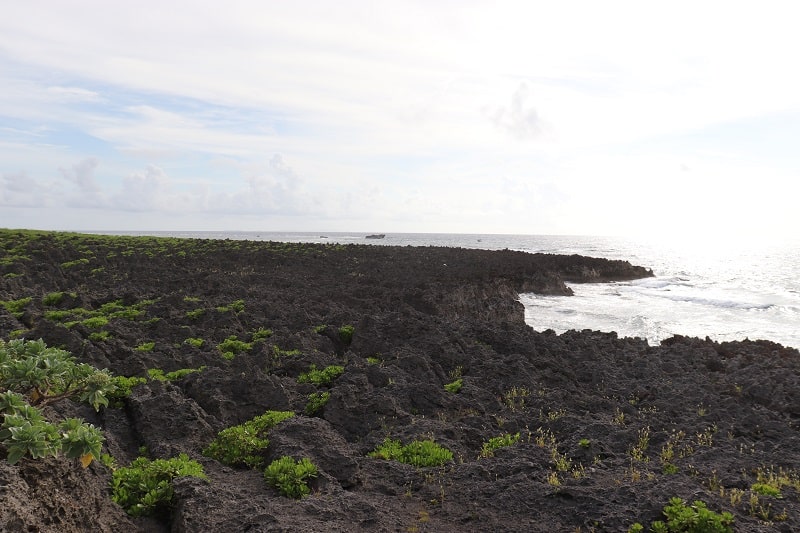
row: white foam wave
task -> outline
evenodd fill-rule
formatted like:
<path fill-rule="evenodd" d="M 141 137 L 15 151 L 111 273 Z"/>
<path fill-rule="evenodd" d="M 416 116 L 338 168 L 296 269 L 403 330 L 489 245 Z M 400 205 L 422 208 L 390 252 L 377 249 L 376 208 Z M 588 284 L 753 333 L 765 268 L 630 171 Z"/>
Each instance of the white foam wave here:
<path fill-rule="evenodd" d="M 770 303 L 758 303 L 746 301 L 739 301 L 727 299 L 721 299 L 698 296 L 692 296 L 683 294 L 656 294 L 655 296 L 669 300 L 689 303 L 718 308 L 747 310 L 748 309 L 768 309 L 774 306 Z"/>

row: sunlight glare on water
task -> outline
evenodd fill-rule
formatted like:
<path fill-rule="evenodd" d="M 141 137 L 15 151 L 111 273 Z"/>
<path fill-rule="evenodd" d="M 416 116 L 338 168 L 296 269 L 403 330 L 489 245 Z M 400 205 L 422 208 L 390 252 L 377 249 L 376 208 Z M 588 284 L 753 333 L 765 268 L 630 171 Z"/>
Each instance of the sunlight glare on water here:
<path fill-rule="evenodd" d="M 800 333 L 797 327 L 800 316 L 800 278 L 797 274 L 800 257 L 800 248 L 768 241 L 716 242 L 711 245 L 699 239 L 688 242 L 661 243 L 657 245 L 605 240 L 605 253 L 599 249 L 595 255 L 628 257 L 633 263 L 651 267 L 657 277 L 627 282 L 604 284 L 571 284 L 576 296 L 568 298 L 544 297 L 527 294 L 519 298 L 526 308 L 526 322 L 537 330 L 552 329 L 558 332 L 585 328 L 616 332 L 622 336 L 641 337 L 655 343 L 675 334 L 703 337 L 708 336 L 715 340 L 768 339 L 795 347 L 800 346 Z"/>

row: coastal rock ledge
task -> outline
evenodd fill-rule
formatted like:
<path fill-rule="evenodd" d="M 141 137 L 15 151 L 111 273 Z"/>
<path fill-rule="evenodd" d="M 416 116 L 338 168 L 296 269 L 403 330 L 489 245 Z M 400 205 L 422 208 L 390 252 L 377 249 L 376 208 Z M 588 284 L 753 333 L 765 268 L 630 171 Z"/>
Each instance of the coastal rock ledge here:
<path fill-rule="evenodd" d="M 673 497 L 704 502 L 711 511 L 732 513 L 735 531 L 800 531 L 800 352 L 768 341 L 723 342 L 675 336 L 653 347 L 644 340 L 598 331 L 538 332 L 525 325 L 519 292 L 570 296 L 566 282 L 603 282 L 651 276 L 653 272 L 626 262 L 582 257 L 446 248 L 135 238 L 0 229 L 0 339 L 38 339 L 70 351 L 77 359 L 120 375 L 147 378 L 118 406 L 99 410 L 63 401 L 45 409 L 48 417 L 78 416 L 104 429 L 104 451 L 124 466 L 144 452 L 151 458 L 169 458 L 184 453 L 202 464 L 208 479 L 176 478 L 171 512 L 157 517 L 133 518 L 110 499 L 111 470 L 95 461 L 87 470 L 65 458 L 24 459 L 10 466 L 0 445 L 0 531 L 254 532 L 411 531 L 625 532 L 637 521 L 647 530 Z M 319 469 L 308 496 L 298 500 L 281 496 L 257 470 L 223 465 L 202 453 L 219 431 L 257 417 L 270 409 L 297 413 L 268 432 L 269 445 L 259 451 L 266 464 L 283 456 L 310 459 Z M 388 437 L 403 443 L 431 439 L 454 454 L 443 466 L 419 467 L 368 455 Z M 343 366 L 343 373 L 328 384 L 299 383 L 311 367 Z M 170 381 L 151 379 L 152 370 L 201 369 Z M 309 411 L 309 395 L 327 392 L 327 403 Z M 233 337 L 246 345 L 234 353 L 219 347 Z M 108 321 L 85 322 L 105 312 Z"/>

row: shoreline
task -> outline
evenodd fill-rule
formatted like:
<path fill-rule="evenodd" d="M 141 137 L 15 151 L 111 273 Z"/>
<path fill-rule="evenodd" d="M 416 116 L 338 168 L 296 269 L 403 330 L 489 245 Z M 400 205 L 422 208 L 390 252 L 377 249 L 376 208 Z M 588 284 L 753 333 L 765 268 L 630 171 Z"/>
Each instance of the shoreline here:
<path fill-rule="evenodd" d="M 470 530 L 555 531 L 594 527 L 604 531 L 625 531 L 635 522 L 650 524 L 672 497 L 704 500 L 712 510 L 732 512 L 738 528 L 767 531 L 766 520 L 747 506 L 751 496 L 789 530 L 800 527 L 799 484 L 783 483 L 779 502 L 751 490 L 769 467 L 796 481 L 800 447 L 795 440 L 800 410 L 800 352 L 768 341 L 717 342 L 677 336 L 650 347 L 646 341 L 594 331 L 538 332 L 526 325 L 518 294 L 529 288 L 544 294 L 569 294 L 564 281 L 611 281 L 647 275 L 647 270 L 622 261 L 518 252 L 450 248 L 196 240 L 0 230 L 4 248 L 0 297 L 5 303 L 31 299 L 13 310 L 0 306 L 0 338 L 40 338 L 116 375 L 145 377 L 153 370 L 203 369 L 167 383 L 152 379 L 134 388 L 122 407 L 95 412 L 69 405 L 56 410 L 82 417 L 104 429 L 107 451 L 122 465 L 132 461 L 143 445 L 154 459 L 185 453 L 202 463 L 210 481 L 185 478 L 176 484 L 174 511 L 165 520 L 130 518 L 108 498 L 108 469 L 96 464 L 85 471 L 60 458 L 24 461 L 13 467 L 0 460 L 0 481 L 26 496 L 0 510 L 0 527 L 18 520 L 43 527 L 55 508 L 65 508 L 61 528 L 78 531 L 90 501 L 99 530 L 162 531 L 339 531 Z M 310 458 L 321 470 L 309 496 L 299 501 L 281 497 L 255 470 L 227 467 L 201 453 L 218 432 L 269 410 L 291 410 L 296 416 L 269 431 L 269 445 L 260 452 L 268 461 L 284 455 Z M 440 467 L 420 468 L 368 456 L 387 437 L 407 442 L 428 437 L 453 452 L 453 460 Z M 343 366 L 343 374 L 326 386 L 297 382 L 310 367 Z M 487 457 L 480 456 L 489 439 L 519 433 L 519 440 Z M 327 404 L 312 416 L 305 412 L 309 394 L 328 392 Z M 250 346 L 228 359 L 219 347 L 232 336 Z M 84 320 L 113 307 L 120 313 L 99 329 Z M 81 499 L 62 497 L 68 486 L 82 486 Z M 335 332 L 352 325 L 352 337 L 345 339 Z M 458 392 L 445 388 L 460 379 Z"/>

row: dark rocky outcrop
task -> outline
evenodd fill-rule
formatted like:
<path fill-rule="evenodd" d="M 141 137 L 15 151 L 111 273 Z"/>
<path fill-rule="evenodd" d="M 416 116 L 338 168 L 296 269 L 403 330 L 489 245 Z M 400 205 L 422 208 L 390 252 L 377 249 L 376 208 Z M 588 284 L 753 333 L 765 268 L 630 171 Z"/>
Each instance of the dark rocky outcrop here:
<path fill-rule="evenodd" d="M 89 407 L 54 405 L 64 415 L 79 415 L 104 428 L 108 450 L 122 465 L 135 458 L 141 445 L 157 458 L 184 452 L 203 464 L 210 480 L 180 479 L 175 482 L 175 508 L 168 522 L 129 517 L 109 499 L 109 471 L 95 463 L 87 471 L 64 459 L 24 460 L 14 467 L 0 461 L 0 527 L 10 531 L 172 531 L 181 532 L 280 531 L 625 531 L 634 522 L 654 521 L 671 496 L 704 500 L 713 510 L 734 512 L 738 531 L 791 531 L 800 528 L 797 475 L 800 353 L 767 341 L 725 342 L 675 336 L 658 345 L 597 331 L 537 332 L 525 325 L 518 292 L 570 295 L 564 283 L 624 280 L 653 274 L 622 261 L 501 251 L 212 241 L 108 238 L 58 234 L 0 232 L 7 247 L 23 258 L 2 262 L 0 300 L 32 299 L 19 318 L 0 306 L 0 338 L 19 335 L 66 347 L 79 359 L 124 375 L 147 376 L 147 369 L 207 368 L 170 383 L 154 381 L 138 386 L 123 407 L 94 413 Z M 265 458 L 308 457 L 321 469 L 311 496 L 298 501 L 279 496 L 257 471 L 224 466 L 200 454 L 216 432 L 270 410 L 292 410 L 299 414 L 272 429 Z M 388 436 L 402 440 L 431 438 L 453 451 L 455 460 L 445 467 L 420 469 L 366 456 Z M 107 341 L 90 340 L 93 330 L 79 325 L 68 328 L 44 317 L 49 309 L 95 308 L 114 300 L 142 307 L 141 317 L 111 319 Z M 761 495 L 753 508 L 751 485 L 769 469 L 786 474 L 780 500 Z M 297 377 L 311 366 L 343 365 L 346 372 L 328 387 L 297 383 Z M 228 361 L 215 346 L 232 335 L 247 342 L 258 328 L 269 328 L 272 334 Z M 520 442 L 479 459 L 483 444 L 496 435 L 520 432 Z M 328 390 L 330 400 L 314 418 L 303 414 L 309 393 Z M 41 297 L 56 290 L 68 293 L 57 305 L 45 307 Z M 665 473 L 662 457 L 671 445 L 676 473 Z M 443 388 L 460 375 L 464 385 L 457 394 Z M 352 340 L 339 337 L 343 324 L 355 327 Z M 238 299 L 245 303 L 241 313 L 224 309 Z M 191 337 L 205 340 L 199 348 L 183 342 Z M 144 342 L 156 342 L 152 351 L 135 350 Z M 82 258 L 89 262 L 68 267 L 63 264 Z"/>

